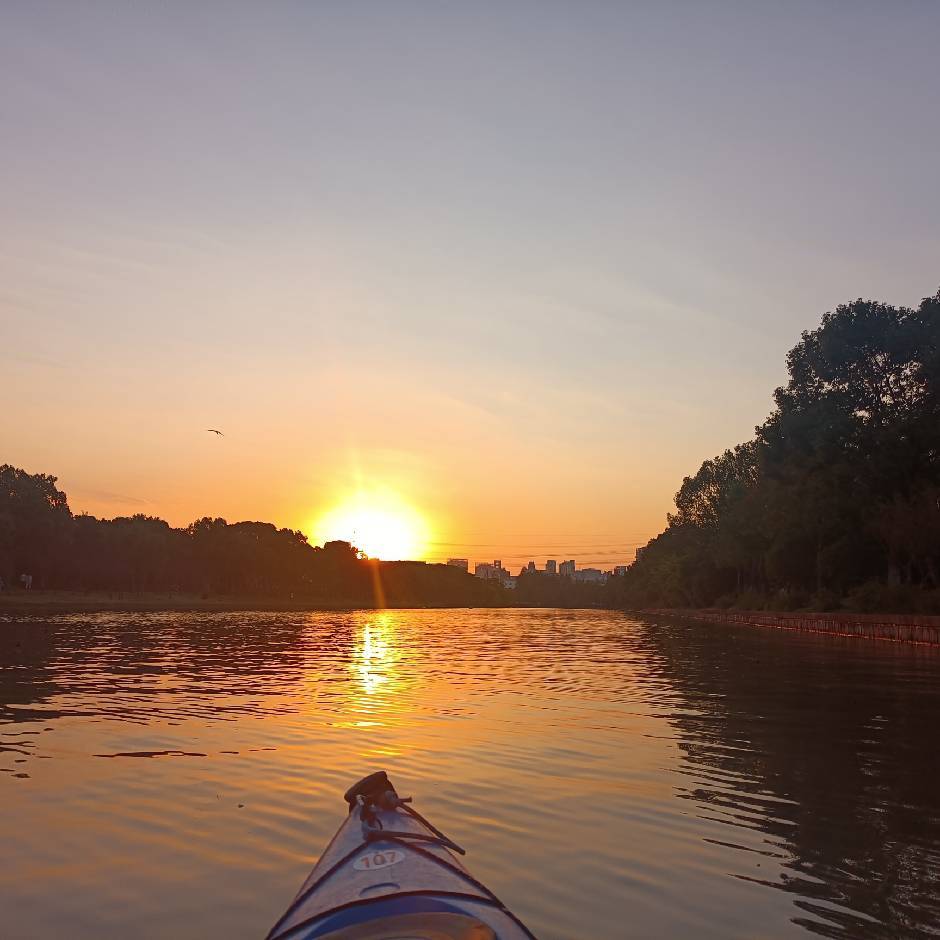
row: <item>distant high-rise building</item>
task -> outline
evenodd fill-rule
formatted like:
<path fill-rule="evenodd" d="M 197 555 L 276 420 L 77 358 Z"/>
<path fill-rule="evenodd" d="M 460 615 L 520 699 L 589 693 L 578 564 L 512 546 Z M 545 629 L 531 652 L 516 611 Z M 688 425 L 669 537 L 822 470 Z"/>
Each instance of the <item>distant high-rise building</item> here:
<path fill-rule="evenodd" d="M 536 570 L 535 562 L 530 560 L 527 564 L 525 570 L 529 573 L 534 573 Z"/>
<path fill-rule="evenodd" d="M 627 568 L 629 566 L 623 565 L 614 566 L 613 573 L 616 576 L 622 576 L 626 574 Z"/>
<path fill-rule="evenodd" d="M 515 587 L 515 581 L 511 577 L 509 571 L 503 568 L 500 560 L 496 560 L 492 563 L 479 563 L 475 565 L 474 575 L 479 578 L 489 580 L 498 580 L 506 587 Z"/>
<path fill-rule="evenodd" d="M 447 565 L 459 568 L 467 572 L 469 571 L 469 560 L 466 558 L 449 558 L 447 561 Z"/>
<path fill-rule="evenodd" d="M 562 576 L 573 577 L 575 573 L 575 559 L 562 561 L 559 567 L 559 574 Z"/>
<path fill-rule="evenodd" d="M 593 568 L 585 568 L 578 571 L 573 574 L 574 580 L 584 582 L 591 582 L 598 583 L 607 581 L 608 574 L 599 569 Z"/>
<path fill-rule="evenodd" d="M 551 575 L 557 575 L 557 561 L 553 559 L 546 560 L 545 569 L 546 574 Z"/>

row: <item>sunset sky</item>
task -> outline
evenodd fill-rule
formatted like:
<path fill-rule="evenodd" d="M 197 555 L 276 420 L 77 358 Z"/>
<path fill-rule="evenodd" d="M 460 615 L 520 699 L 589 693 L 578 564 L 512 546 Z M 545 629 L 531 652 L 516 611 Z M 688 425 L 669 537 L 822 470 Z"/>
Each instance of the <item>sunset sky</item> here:
<path fill-rule="evenodd" d="M 771 390 L 785 379 L 785 353 L 824 311 L 861 295 L 911 305 L 940 286 L 940 81 L 936 56 L 940 5 L 928 3 L 247 3 L 157 4 L 8 2 L 0 13 L 0 371 L 0 462 L 57 475 L 73 509 L 107 517 L 145 511 L 182 526 L 202 515 L 274 521 L 322 541 L 338 511 L 357 501 L 410 522 L 425 558 L 576 559 L 580 565 L 621 563 L 662 527 L 678 484 L 705 458 L 749 437 L 771 408 Z"/>

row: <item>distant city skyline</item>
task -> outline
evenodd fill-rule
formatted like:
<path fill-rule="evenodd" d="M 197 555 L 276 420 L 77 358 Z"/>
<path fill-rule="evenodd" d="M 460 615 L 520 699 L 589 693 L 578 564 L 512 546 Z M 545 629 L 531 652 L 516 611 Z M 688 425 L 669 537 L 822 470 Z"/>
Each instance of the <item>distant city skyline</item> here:
<path fill-rule="evenodd" d="M 479 562 L 474 565 L 473 576 L 486 580 L 499 580 L 505 587 L 512 588 L 516 587 L 517 579 L 529 575 L 539 575 L 549 578 L 569 578 L 576 581 L 599 583 L 606 582 L 609 577 L 624 574 L 628 566 L 618 565 L 606 570 L 590 566 L 578 568 L 575 559 L 566 559 L 559 564 L 553 559 L 546 560 L 544 567 L 539 568 L 534 560 L 530 560 L 520 567 L 516 575 L 504 565 L 502 559 L 495 559 L 491 562 Z M 468 560 L 453 558 L 446 563 L 467 570 L 463 563 Z"/>

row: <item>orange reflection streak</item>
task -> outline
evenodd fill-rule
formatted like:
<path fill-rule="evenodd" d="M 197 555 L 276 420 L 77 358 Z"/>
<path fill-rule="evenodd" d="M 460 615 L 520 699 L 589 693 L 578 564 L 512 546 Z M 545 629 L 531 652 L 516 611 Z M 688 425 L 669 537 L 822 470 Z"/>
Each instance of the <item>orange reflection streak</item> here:
<path fill-rule="evenodd" d="M 370 560 L 371 574 L 373 586 L 373 601 L 376 608 L 381 610 L 386 607 L 386 597 L 382 583 L 380 567 L 374 560 Z"/>
<path fill-rule="evenodd" d="M 386 666 L 391 656 L 389 639 L 390 635 L 389 622 L 391 618 L 387 615 L 381 615 L 363 627 L 361 642 L 356 648 L 353 668 L 358 674 L 364 694 L 371 697 L 383 684 L 389 681 L 389 676 L 381 670 Z"/>
<path fill-rule="evenodd" d="M 401 709 L 400 696 L 406 686 L 411 684 L 402 674 L 399 665 L 403 654 L 397 638 L 397 617 L 391 611 L 370 615 L 362 626 L 353 646 L 349 669 L 353 679 L 349 691 L 348 711 L 352 717 L 342 725 L 350 727 L 383 727 L 389 719 Z"/>

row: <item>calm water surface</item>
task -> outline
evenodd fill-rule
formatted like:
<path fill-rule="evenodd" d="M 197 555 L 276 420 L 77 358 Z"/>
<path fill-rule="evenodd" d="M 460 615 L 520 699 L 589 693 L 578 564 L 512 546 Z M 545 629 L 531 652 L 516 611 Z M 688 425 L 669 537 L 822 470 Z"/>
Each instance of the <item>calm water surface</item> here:
<path fill-rule="evenodd" d="M 343 816 L 342 790 L 364 772 L 385 767 L 425 814 L 469 850 L 468 865 L 523 917 L 542 940 L 624 940 L 628 938 L 940 937 L 940 657 L 934 650 L 763 630 L 638 621 L 608 612 L 459 610 L 336 614 L 113 614 L 34 617 L 0 622 L 0 932 L 4 938 L 259 938 L 281 913 Z"/>

